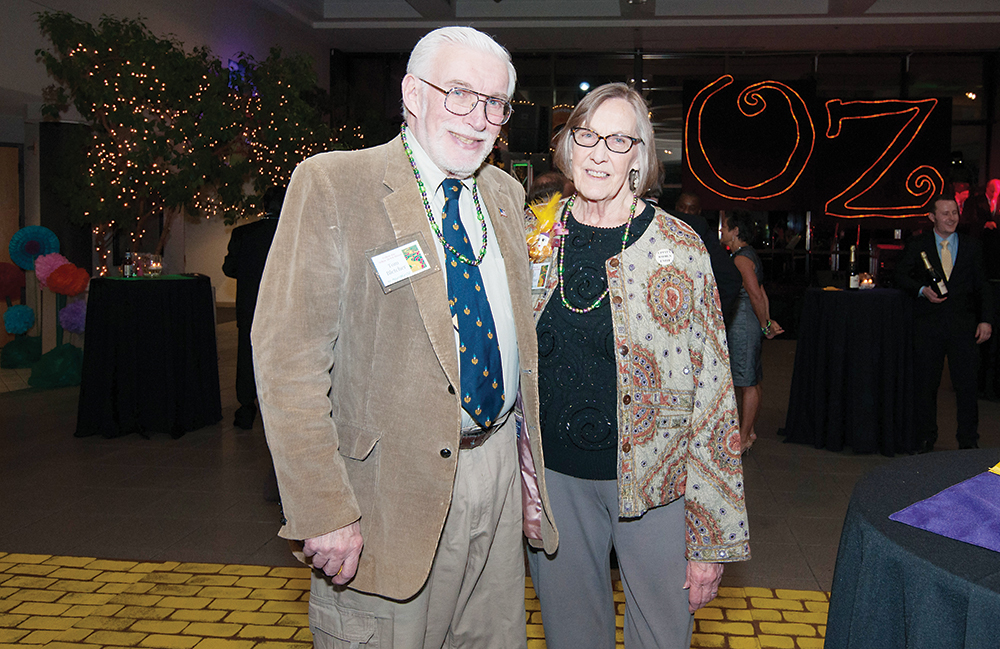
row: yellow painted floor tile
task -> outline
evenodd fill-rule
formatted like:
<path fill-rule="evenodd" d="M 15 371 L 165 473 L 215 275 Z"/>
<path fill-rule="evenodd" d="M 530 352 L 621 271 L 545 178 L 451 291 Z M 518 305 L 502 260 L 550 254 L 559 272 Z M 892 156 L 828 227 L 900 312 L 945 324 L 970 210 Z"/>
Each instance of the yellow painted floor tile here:
<path fill-rule="evenodd" d="M 41 646 L 77 649 L 127 647 L 151 649 L 310 649 L 312 637 L 308 627 L 309 570 L 304 568 L 229 565 L 200 563 L 111 561 L 87 557 L 0 553 L 0 648 Z M 697 614 L 692 646 L 737 649 L 819 647 L 824 636 L 829 594 L 824 592 L 749 587 L 720 589 L 720 596 Z M 529 577 L 524 590 L 529 649 L 544 649 L 545 642 L 539 602 Z M 614 579 L 617 645 L 622 647 L 624 594 L 619 580 Z"/>

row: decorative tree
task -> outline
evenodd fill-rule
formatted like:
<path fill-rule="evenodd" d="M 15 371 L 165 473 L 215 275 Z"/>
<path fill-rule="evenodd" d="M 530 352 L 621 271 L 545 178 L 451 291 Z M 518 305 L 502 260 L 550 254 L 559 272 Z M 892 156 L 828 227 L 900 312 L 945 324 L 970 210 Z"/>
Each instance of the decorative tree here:
<path fill-rule="evenodd" d="M 309 59 L 303 56 L 282 57 L 280 50 L 272 49 L 267 59 L 259 63 L 246 54 L 239 55 L 238 70 L 230 71 L 204 47 L 186 52 L 179 41 L 155 37 L 140 20 L 103 16 L 97 27 L 64 12 L 43 12 L 37 18 L 42 34 L 51 41 L 53 49 L 36 51 L 57 85 L 46 89 L 45 115 L 56 119 L 71 103 L 92 126 L 91 140 L 85 151 L 87 173 L 73 185 L 61 188 L 74 221 L 93 225 L 96 240 L 107 240 L 116 228 L 129 233 L 134 251 L 151 220 L 164 215 L 164 226 L 156 252 L 162 252 L 172 217 L 182 212 L 196 216 L 223 216 L 227 223 L 261 213 L 260 197 L 269 186 L 286 184 L 294 167 L 308 155 L 329 148 L 340 148 L 323 120 L 322 99 Z"/>

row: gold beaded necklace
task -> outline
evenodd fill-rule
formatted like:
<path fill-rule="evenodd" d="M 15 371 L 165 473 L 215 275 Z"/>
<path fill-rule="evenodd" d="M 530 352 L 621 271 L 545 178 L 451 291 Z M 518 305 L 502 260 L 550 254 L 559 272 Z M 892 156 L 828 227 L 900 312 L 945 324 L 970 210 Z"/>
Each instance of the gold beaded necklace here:
<path fill-rule="evenodd" d="M 468 258 L 447 242 L 434 218 L 434 214 L 411 148 L 407 140 L 407 128 L 405 122 L 401 128 L 402 143 L 416 180 L 430 226 L 442 245 L 446 249 L 464 263 L 474 266 L 479 266 L 485 256 L 487 249 L 488 232 L 479 199 L 476 180 L 472 177 L 473 189 L 473 200 L 476 208 L 477 218 L 482 230 L 482 237 L 481 250 L 475 259 Z"/>
<path fill-rule="evenodd" d="M 587 313 L 599 307 L 607 296 L 610 290 L 607 286 L 603 293 L 593 302 L 589 306 L 581 308 L 572 306 L 566 298 L 564 290 L 564 253 L 566 245 L 565 241 L 559 247 L 557 270 L 558 286 L 561 300 L 564 307 L 573 312 L 580 314 Z M 624 229 L 621 253 L 625 251 L 632 221 L 635 214 L 638 202 L 638 196 L 634 195 L 630 213 Z M 564 209 L 564 222 L 567 214 L 572 215 L 572 206 L 577 195 L 575 193 L 568 201 Z"/>

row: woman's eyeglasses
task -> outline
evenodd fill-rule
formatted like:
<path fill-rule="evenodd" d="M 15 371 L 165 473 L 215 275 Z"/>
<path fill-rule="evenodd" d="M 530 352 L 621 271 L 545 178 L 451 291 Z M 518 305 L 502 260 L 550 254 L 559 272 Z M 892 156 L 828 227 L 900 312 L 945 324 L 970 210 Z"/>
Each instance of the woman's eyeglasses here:
<path fill-rule="evenodd" d="M 609 151 L 621 154 L 628 153 L 634 145 L 644 143 L 641 139 L 622 134 L 613 134 L 605 136 L 599 135 L 592 130 L 585 127 L 572 127 L 571 134 L 573 140 L 577 145 L 588 148 L 595 147 L 602 139 Z"/>

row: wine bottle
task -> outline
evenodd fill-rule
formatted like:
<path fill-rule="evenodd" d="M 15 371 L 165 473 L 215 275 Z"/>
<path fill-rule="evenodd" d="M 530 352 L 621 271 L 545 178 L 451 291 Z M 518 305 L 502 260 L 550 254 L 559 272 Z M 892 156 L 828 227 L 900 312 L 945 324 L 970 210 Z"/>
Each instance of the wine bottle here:
<path fill-rule="evenodd" d="M 856 245 L 850 245 L 849 275 L 848 288 L 853 290 L 860 288 L 860 279 L 857 266 L 856 253 Z"/>
<path fill-rule="evenodd" d="M 947 286 L 944 280 L 931 263 L 926 252 L 921 251 L 920 255 L 931 279 L 931 287 L 939 297 L 945 297 L 948 292 Z"/>

